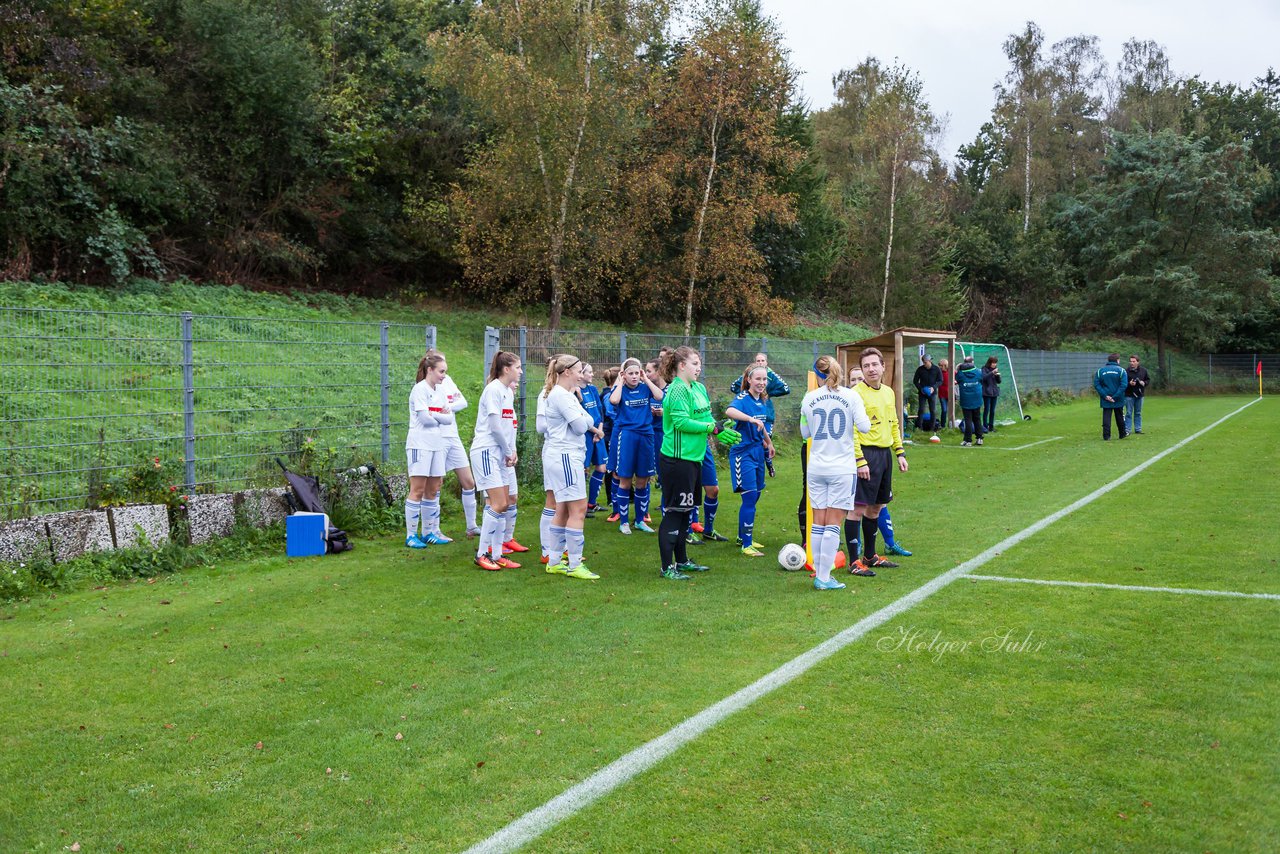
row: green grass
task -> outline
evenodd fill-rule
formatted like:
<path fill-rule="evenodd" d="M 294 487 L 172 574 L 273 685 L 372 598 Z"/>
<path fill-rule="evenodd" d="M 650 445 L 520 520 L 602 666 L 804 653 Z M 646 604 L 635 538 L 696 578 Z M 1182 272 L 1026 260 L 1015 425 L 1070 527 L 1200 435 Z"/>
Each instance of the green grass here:
<path fill-rule="evenodd" d="M 274 555 L 6 606 L 0 613 L 0 692 L 11 699 L 0 715 L 0 850 L 167 850 L 186 847 L 250 850 L 457 850 L 486 836 L 632 749 L 982 550 L 1093 490 L 1246 402 L 1244 398 L 1151 399 L 1144 437 L 1101 443 L 1096 404 L 1038 409 L 1033 420 L 997 432 L 987 447 L 914 446 L 909 474 L 896 478 L 895 526 L 916 557 L 844 591 L 819 595 L 804 577 L 710 544 L 695 554 L 715 569 L 683 585 L 658 580 L 652 539 L 620 536 L 600 519 L 588 523 L 588 554 L 602 581 L 582 584 L 527 568 L 493 575 L 471 569 L 465 544 L 412 554 L 394 537 L 360 541 L 350 555 L 293 561 Z M 531 845 L 532 850 L 1264 850 L 1280 833 L 1280 706 L 1273 697 L 1280 670 L 1280 602 L 959 581 L 720 726 Z M 1277 469 L 1274 403 L 1267 399 L 1088 506 L 981 568 L 982 574 L 1280 593 L 1279 534 L 1255 513 Z M 794 538 L 798 478 L 791 447 L 763 499 L 758 536 L 773 550 Z M 876 646 L 904 628 L 974 645 L 1006 628 L 1045 645 L 1012 654 L 974 650 L 940 656 Z M 519 531 L 524 542 L 536 542 L 537 494 L 527 490 Z M 738 500 L 725 495 L 717 527 L 732 534 Z M 999 450 L 1053 436 L 1065 438 L 1023 451 Z"/>

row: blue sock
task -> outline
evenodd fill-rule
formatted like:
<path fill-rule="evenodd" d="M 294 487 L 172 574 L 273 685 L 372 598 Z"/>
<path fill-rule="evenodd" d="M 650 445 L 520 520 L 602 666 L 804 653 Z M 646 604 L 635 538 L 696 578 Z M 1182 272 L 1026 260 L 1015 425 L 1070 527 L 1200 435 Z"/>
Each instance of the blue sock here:
<path fill-rule="evenodd" d="M 718 498 L 714 499 L 708 498 L 704 500 L 704 535 L 713 533 L 714 529 L 714 522 L 718 507 Z"/>
<path fill-rule="evenodd" d="M 884 506 L 881 510 L 877 520 L 879 532 L 887 547 L 896 547 L 896 542 L 892 522 L 890 518 L 888 508 Z"/>
<path fill-rule="evenodd" d="M 739 516 L 739 534 L 744 548 L 751 545 L 756 514 L 756 507 L 759 497 L 759 490 L 750 490 L 742 493 L 742 503 Z"/>
<path fill-rule="evenodd" d="M 598 499 L 600 490 L 604 482 L 605 473 L 598 471 L 593 471 L 591 475 L 589 488 L 588 501 L 589 506 L 596 506 Z"/>
<path fill-rule="evenodd" d="M 614 506 L 615 512 L 619 514 L 621 523 L 627 523 L 628 519 L 630 504 L 630 488 L 622 488 L 620 487 L 615 490 L 615 499 Z"/>
<path fill-rule="evenodd" d="M 636 491 L 636 518 L 637 522 L 641 521 L 648 515 L 651 493 L 651 487 L 647 484 L 642 488 Z"/>

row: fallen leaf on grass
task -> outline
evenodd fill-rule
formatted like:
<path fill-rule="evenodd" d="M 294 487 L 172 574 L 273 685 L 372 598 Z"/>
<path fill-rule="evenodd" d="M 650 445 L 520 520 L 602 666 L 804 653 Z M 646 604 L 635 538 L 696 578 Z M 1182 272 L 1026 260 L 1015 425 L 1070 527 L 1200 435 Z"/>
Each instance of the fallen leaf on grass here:
<path fill-rule="evenodd" d="M 77 841 L 72 844 L 69 848 L 70 851 L 77 852 L 81 850 L 80 843 Z"/>
<path fill-rule="evenodd" d="M 398 732 L 397 732 L 395 736 L 395 740 L 398 741 L 402 741 L 404 737 L 402 733 Z"/>
<path fill-rule="evenodd" d="M 479 761 L 476 766 L 477 768 L 481 768 L 485 766 L 485 761 Z"/>
<path fill-rule="evenodd" d="M 175 724 L 171 723 L 167 723 L 163 725 L 163 729 L 171 730 L 175 728 Z"/>
<path fill-rule="evenodd" d="M 264 744 L 261 740 L 254 744 L 254 749 L 259 750 L 264 750 Z"/>
<path fill-rule="evenodd" d="M 161 605 L 167 605 L 171 604 L 171 600 L 160 600 L 159 603 Z"/>

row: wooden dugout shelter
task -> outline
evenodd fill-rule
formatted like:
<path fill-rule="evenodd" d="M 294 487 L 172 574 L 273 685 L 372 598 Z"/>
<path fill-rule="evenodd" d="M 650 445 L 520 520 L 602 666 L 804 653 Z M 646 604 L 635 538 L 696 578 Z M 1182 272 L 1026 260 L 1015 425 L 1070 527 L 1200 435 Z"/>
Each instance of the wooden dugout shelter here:
<path fill-rule="evenodd" d="M 836 356 L 847 377 L 852 367 L 857 367 L 860 352 L 867 347 L 874 347 L 883 352 L 886 368 L 882 383 L 890 385 L 897 396 L 900 414 L 907 403 L 904 394 L 904 375 L 909 369 L 912 374 L 919 363 L 918 354 L 919 346 L 937 342 L 945 345 L 947 359 L 950 366 L 950 382 L 954 383 L 956 367 L 956 332 L 901 327 L 861 341 L 838 345 Z"/>

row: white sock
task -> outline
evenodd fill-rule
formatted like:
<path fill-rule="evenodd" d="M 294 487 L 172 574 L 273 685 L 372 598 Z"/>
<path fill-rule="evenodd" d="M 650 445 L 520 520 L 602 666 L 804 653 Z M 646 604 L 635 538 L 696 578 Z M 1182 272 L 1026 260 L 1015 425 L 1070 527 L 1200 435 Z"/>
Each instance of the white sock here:
<path fill-rule="evenodd" d="M 563 527 L 552 525 L 550 528 L 551 535 L 550 546 L 550 560 L 554 562 L 559 562 L 563 554 L 567 549 L 567 529 Z"/>
<path fill-rule="evenodd" d="M 549 557 L 552 552 L 552 535 L 551 530 L 555 512 L 553 509 L 544 507 L 539 525 L 542 554 L 545 557 Z"/>
<path fill-rule="evenodd" d="M 505 534 L 503 542 L 508 542 L 514 540 L 515 531 L 517 516 L 517 506 L 513 503 L 508 509 L 505 514 Z"/>
<path fill-rule="evenodd" d="M 811 526 L 809 539 L 812 564 L 818 579 L 825 581 L 829 576 L 824 577 L 823 570 L 825 563 L 826 540 L 825 535 L 825 527 L 815 524 Z"/>
<path fill-rule="evenodd" d="M 565 535 L 568 553 L 568 563 L 571 570 L 582 564 L 585 545 L 585 537 L 582 529 L 564 528 L 563 530 Z"/>
<path fill-rule="evenodd" d="M 483 524 L 477 548 L 477 556 L 488 554 L 496 560 L 501 556 L 501 546 L 499 541 L 496 551 L 494 547 L 498 528 L 502 521 L 500 516 L 493 511 L 487 504 L 483 514 Z"/>
<path fill-rule="evenodd" d="M 419 502 L 412 501 L 406 498 L 405 503 L 405 515 L 407 538 L 418 535 L 419 524 L 421 512 Z"/>
<path fill-rule="evenodd" d="M 477 504 L 476 493 L 474 489 L 468 490 L 461 490 L 461 500 L 464 510 L 464 514 L 466 521 L 467 530 L 474 530 L 477 526 Z"/>
<path fill-rule="evenodd" d="M 824 542 L 824 565 L 823 573 L 819 576 L 825 581 L 830 581 L 834 567 L 835 557 L 839 549 L 841 538 L 841 530 L 839 526 L 831 525 L 825 527 Z"/>
<path fill-rule="evenodd" d="M 438 496 L 433 499 L 423 499 L 420 503 L 423 535 L 440 532 L 440 500 Z"/>

